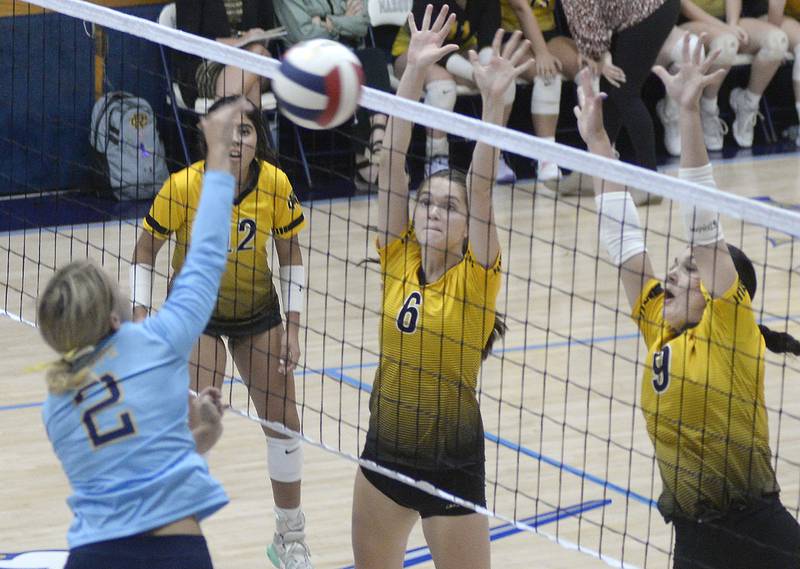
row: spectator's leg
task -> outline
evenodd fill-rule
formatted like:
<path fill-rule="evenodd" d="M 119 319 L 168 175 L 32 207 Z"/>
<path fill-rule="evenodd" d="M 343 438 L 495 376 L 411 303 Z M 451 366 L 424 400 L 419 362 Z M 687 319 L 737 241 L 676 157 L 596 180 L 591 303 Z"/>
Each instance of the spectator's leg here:
<path fill-rule="evenodd" d="M 456 83 L 453 76 L 443 67 L 439 65 L 432 65 L 428 70 L 425 80 L 425 103 L 444 110 L 453 111 L 456 101 Z M 449 143 L 445 132 L 428 128 L 427 134 L 426 155 L 426 177 L 440 170 L 449 168 Z M 406 58 L 403 54 L 395 62 L 396 73 L 399 78 L 405 69 Z"/>
<path fill-rule="evenodd" d="M 561 76 L 549 81 L 537 77 L 533 79 L 533 86 L 531 100 L 531 108 L 532 122 L 535 134 L 540 137 L 555 141 L 556 132 L 560 109 L 562 83 L 564 78 L 571 80 L 575 77 L 578 71 L 578 53 L 576 45 L 572 39 L 563 36 L 559 36 L 550 40 L 547 45 L 550 51 L 562 64 Z M 538 165 L 537 176 L 539 180 L 544 182 L 558 180 L 562 177 L 557 163 L 541 160 Z"/>
<path fill-rule="evenodd" d="M 619 88 L 612 87 L 606 80 L 601 82 L 602 89 L 607 92 L 609 104 L 605 106 L 605 125 L 611 139 L 615 140 L 621 127 L 625 126 L 634 148 L 637 163 L 646 168 L 656 170 L 655 138 L 653 121 L 641 97 L 642 86 L 649 75 L 661 48 L 677 20 L 680 4 L 679 0 L 669 0 L 647 18 L 638 24 L 616 34 L 612 50 L 613 62 L 625 72 L 626 80 Z"/>
<path fill-rule="evenodd" d="M 800 116 L 800 22 L 788 16 L 784 16 L 781 29 L 787 34 L 790 50 L 794 53 L 794 58 L 792 76 L 796 110 L 799 118 Z M 800 132 L 798 132 L 796 143 L 800 143 Z"/>
<path fill-rule="evenodd" d="M 761 97 L 780 66 L 787 52 L 789 43 L 786 33 L 779 28 L 767 22 L 752 18 L 742 18 L 738 24 L 747 32 L 749 39 L 748 43 L 740 47 L 741 51 L 754 55 L 747 89 L 734 89 L 730 96 L 730 103 L 736 115 L 733 125 L 734 136 L 739 146 L 747 148 L 752 146 L 754 129 L 757 119 L 759 106 Z"/>
<path fill-rule="evenodd" d="M 387 118 L 385 114 L 371 113 L 365 109 L 360 107 L 357 116 L 356 136 L 361 147 L 357 154 L 356 159 L 358 174 L 362 180 L 371 184 L 377 182 L 378 167 Z M 355 50 L 355 54 L 361 62 L 367 86 L 386 92 L 391 92 L 391 87 L 385 54 L 382 50 L 373 48 Z"/>

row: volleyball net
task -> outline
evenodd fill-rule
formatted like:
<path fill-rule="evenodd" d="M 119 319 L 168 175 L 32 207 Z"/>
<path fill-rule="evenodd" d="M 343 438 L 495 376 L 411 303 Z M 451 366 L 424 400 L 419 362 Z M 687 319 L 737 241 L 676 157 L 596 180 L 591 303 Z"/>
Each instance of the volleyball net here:
<path fill-rule="evenodd" d="M 663 485 L 639 399 L 649 364 L 614 267 L 599 242 L 594 198 L 566 190 L 567 182 L 542 184 L 531 162 L 549 160 L 574 175 L 566 179 L 589 188 L 592 175 L 665 200 L 639 211 L 656 273 L 663 276 L 686 245 L 676 204 L 682 202 L 721 211 L 727 241 L 744 249 L 755 265 L 760 288 L 753 305 L 759 321 L 800 337 L 800 307 L 798 294 L 800 212 L 776 205 L 784 194 L 780 180 L 753 178 L 741 163 L 717 168 L 719 191 L 640 169 L 476 119 L 480 98 L 461 96 L 458 115 L 366 88 L 360 104 L 368 111 L 410 120 L 417 125 L 408 158 L 413 184 L 420 182 L 425 151 L 425 128 L 447 132 L 453 166 L 467 167 L 476 140 L 496 146 L 527 177 L 512 184 L 494 186 L 493 201 L 502 252 L 502 283 L 497 304 L 509 330 L 482 366 L 477 393 L 485 432 L 487 506 L 469 503 L 441 489 L 359 458 L 367 433 L 369 398 L 378 362 L 382 290 L 380 266 L 362 261 L 375 255 L 377 201 L 372 191 L 351 191 L 356 172 L 354 155 L 367 143 L 353 124 L 315 134 L 298 128 L 265 105 L 265 115 L 277 160 L 300 197 L 307 227 L 298 235 L 309 279 L 300 335 L 303 357 L 294 375 L 303 441 L 439 496 L 588 554 L 586 566 L 671 567 L 672 535 L 655 506 Z M 0 130 L 1 178 L 12 194 L 1 204 L 0 287 L 4 315 L 35 326 L 35 300 L 56 268 L 74 259 L 97 259 L 126 291 L 134 246 L 152 200 L 118 201 L 93 191 L 98 173 L 90 152 L 91 108 L 101 93 L 125 91 L 149 101 L 165 148 L 161 157 L 172 173 L 190 166 L 197 157 L 197 114 L 177 108 L 172 53 L 185 53 L 271 78 L 277 73 L 278 61 L 158 25 L 156 7 L 141 17 L 74 0 L 36 0 L 30 4 L 16 1 L 3 38 L 13 52 L 12 81 L 7 86 L 6 128 Z M 784 503 L 795 516 L 800 508 L 800 396 L 798 360 L 767 352 L 765 387 L 771 449 Z M 224 393 L 234 412 L 281 431 L 283 426 L 259 419 L 252 401 L 268 394 L 248 388 L 232 361 L 227 361 Z M 155 263 L 153 298 L 166 298 L 174 244 L 171 240 Z M 145 161 L 160 151 L 153 139 L 136 156 Z M 526 107 L 531 87 L 519 86 L 517 106 Z M 270 265 L 277 277 L 278 258 L 271 252 Z M 768 195 L 752 200 L 753 189 Z"/>

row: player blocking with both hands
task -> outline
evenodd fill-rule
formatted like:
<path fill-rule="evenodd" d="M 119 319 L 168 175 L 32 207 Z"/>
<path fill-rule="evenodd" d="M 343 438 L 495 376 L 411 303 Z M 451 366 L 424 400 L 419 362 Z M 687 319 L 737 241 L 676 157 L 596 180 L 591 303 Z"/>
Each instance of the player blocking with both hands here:
<path fill-rule="evenodd" d="M 206 389 L 192 405 L 194 440 L 190 428 L 187 401 L 189 383 L 188 358 L 212 311 L 226 260 L 226 249 L 235 182 L 229 156 L 235 119 L 246 107 L 241 99 L 208 115 L 201 124 L 209 148 L 207 166 L 193 230 L 193 246 L 167 300 L 158 314 L 137 324 L 129 322 L 130 307 L 116 284 L 92 261 L 74 261 L 56 272 L 38 301 L 38 319 L 42 337 L 62 358 L 47 369 L 48 396 L 42 412 L 48 435 L 74 492 L 68 501 L 75 517 L 68 533 L 70 552 L 65 569 L 137 569 L 145 565 L 150 569 L 211 569 L 212 564 L 199 522 L 225 505 L 228 500 L 221 486 L 209 474 L 206 462 L 198 453 L 209 449 L 221 433 L 219 391 Z"/>
<path fill-rule="evenodd" d="M 800 342 L 789 335 L 757 325 L 751 304 L 757 285 L 754 266 L 742 251 L 726 243 L 718 213 L 680 203 L 689 246 L 675 260 L 665 282 L 656 280 L 633 200 L 624 187 L 595 178 L 596 201 L 600 219 L 600 236 L 619 272 L 636 323 L 649 350 L 640 401 L 664 486 L 658 504 L 661 513 L 675 528 L 674 569 L 796 569 L 800 564 L 800 527 L 779 500 L 779 487 L 772 466 L 764 392 L 765 350 L 800 354 Z M 683 61 L 677 75 L 655 68 L 667 91 L 680 106 L 681 154 L 679 178 L 714 187 L 714 178 L 704 142 L 699 101 L 703 89 L 725 71 L 708 72 L 719 52 L 703 58 L 701 41 L 691 50 L 688 36 L 683 39 Z M 614 159 L 614 152 L 602 124 L 602 95 L 595 92 L 586 73 L 580 74 L 580 108 L 576 107 L 579 129 L 591 152 Z"/>
<path fill-rule="evenodd" d="M 422 181 L 409 217 L 409 183 L 404 166 L 413 124 L 393 116 L 389 121 L 379 174 L 378 248 L 383 284 L 379 366 L 370 400 L 370 422 L 362 457 L 479 505 L 485 505 L 484 433 L 476 391 L 481 363 L 504 328 L 496 313 L 496 299 L 501 284 L 500 249 L 493 213 L 491 190 L 499 152 L 480 141 L 475 145 L 469 174 L 446 169 Z M 419 518 L 437 568 L 486 569 L 490 566 L 488 522 L 486 516 L 364 468 L 357 471 L 354 490 L 352 537 L 356 569 L 401 569 L 409 533 Z M 502 125 L 505 104 L 503 94 L 530 65 L 529 44 L 518 31 L 500 51 L 504 30 L 497 30 L 488 62 L 481 65 L 474 50 L 469 53 L 483 103 L 482 120 Z M 398 90 L 398 96 L 418 101 L 430 66 L 459 47 L 453 44 L 442 46 L 454 22 L 446 4 L 433 21 L 433 7 L 428 4 L 418 30 L 414 18 L 409 16 L 410 39 L 407 62 Z"/>
<path fill-rule="evenodd" d="M 300 357 L 299 328 L 304 299 L 305 273 L 297 235 L 305 223 L 302 209 L 294 194 L 286 174 L 275 165 L 276 161 L 269 149 L 260 111 L 252 103 L 236 121 L 233 139 L 228 151 L 236 181 L 233 218 L 228 224 L 229 247 L 226 268 L 211 318 L 192 352 L 190 374 L 196 389 L 223 384 L 227 357 L 223 338 L 244 381 L 259 418 L 283 424 L 292 431 L 299 432 L 300 422 L 295 400 L 293 371 Z M 152 305 L 152 272 L 157 255 L 173 233 L 176 241 L 171 264 L 177 275 L 184 269 L 187 251 L 195 246 L 189 238 L 196 220 L 199 191 L 205 177 L 206 163 L 201 161 L 172 175 L 164 184 L 145 219 L 134 253 L 131 281 L 135 319 L 144 318 Z M 300 507 L 303 449 L 300 439 L 264 428 L 267 441 L 267 464 L 275 502 L 276 531 L 267 553 L 273 564 L 281 569 L 310 569 L 309 551 L 305 541 L 305 517 Z M 284 330 L 279 301 L 268 262 L 270 234 L 274 237 L 280 268 L 281 295 L 287 324 Z M 211 107 L 211 111 L 231 104 L 231 98 L 222 98 Z"/>

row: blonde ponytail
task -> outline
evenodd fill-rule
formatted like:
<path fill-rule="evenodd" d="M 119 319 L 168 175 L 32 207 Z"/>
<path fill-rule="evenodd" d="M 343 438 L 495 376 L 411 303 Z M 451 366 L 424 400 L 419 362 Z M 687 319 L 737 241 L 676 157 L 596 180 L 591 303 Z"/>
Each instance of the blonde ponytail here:
<path fill-rule="evenodd" d="M 72 262 L 58 270 L 48 283 L 38 302 L 38 320 L 40 332 L 47 344 L 61 355 L 61 359 L 47 367 L 46 382 L 51 393 L 58 394 L 79 388 L 86 380 L 92 363 L 99 355 L 95 353 L 95 345 L 110 332 L 111 313 L 121 305 L 118 288 L 99 266 L 88 260 Z"/>

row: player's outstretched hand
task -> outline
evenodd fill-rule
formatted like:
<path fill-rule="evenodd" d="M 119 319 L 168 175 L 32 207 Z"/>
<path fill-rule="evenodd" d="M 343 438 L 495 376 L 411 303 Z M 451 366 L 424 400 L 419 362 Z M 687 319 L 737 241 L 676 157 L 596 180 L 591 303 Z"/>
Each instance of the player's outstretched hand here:
<path fill-rule="evenodd" d="M 677 73 L 671 75 L 663 66 L 654 66 L 653 71 L 662 81 L 669 97 L 676 101 L 682 108 L 695 110 L 699 109 L 699 101 L 702 93 L 706 86 L 712 83 L 726 72 L 723 68 L 710 73 L 709 70 L 721 52 L 716 50 L 708 55 L 704 56 L 703 41 L 704 33 L 696 43 L 694 49 L 691 48 L 690 34 L 686 33 L 681 40 L 682 44 L 682 59 Z"/>
<path fill-rule="evenodd" d="M 593 145 L 607 141 L 608 137 L 603 124 L 602 104 L 606 97 L 606 93 L 596 92 L 592 80 L 593 74 L 589 68 L 584 68 L 578 75 L 576 79 L 578 86 L 578 104 L 574 108 L 574 113 L 577 119 L 579 132 L 584 141 L 591 150 Z"/>
<path fill-rule="evenodd" d="M 205 139 L 207 148 L 206 165 L 207 170 L 219 170 L 230 171 L 230 161 L 229 156 L 233 142 L 234 124 L 234 119 L 249 110 L 253 105 L 242 96 L 234 102 L 222 106 L 200 119 L 200 128 Z"/>
<path fill-rule="evenodd" d="M 433 6 L 429 3 L 426 8 L 420 28 L 418 29 L 412 12 L 408 17 L 408 23 L 410 31 L 410 40 L 407 55 L 408 66 L 426 68 L 435 63 L 448 54 L 458 50 L 458 46 L 454 44 L 443 44 L 456 20 L 455 14 L 449 14 L 449 6 L 445 3 L 435 19 L 431 24 Z"/>
<path fill-rule="evenodd" d="M 504 33 L 504 29 L 498 29 L 493 40 L 491 56 L 485 64 L 481 63 L 478 55 L 474 50 L 470 50 L 469 57 L 472 64 L 475 82 L 481 93 L 484 104 L 491 104 L 496 103 L 505 105 L 504 95 L 514 82 L 518 76 L 535 66 L 535 62 L 530 56 L 530 41 L 522 39 L 521 31 L 515 31 L 507 42 L 503 46 L 502 41 Z"/>

